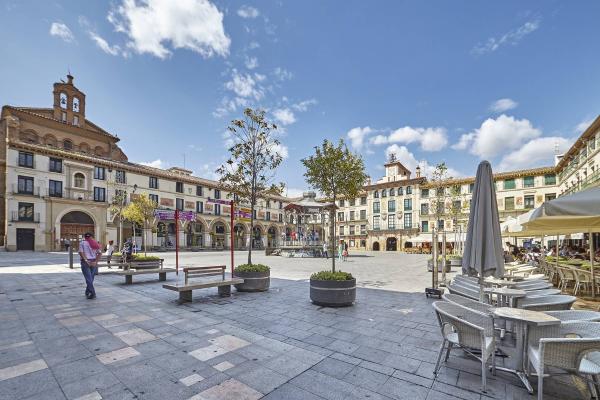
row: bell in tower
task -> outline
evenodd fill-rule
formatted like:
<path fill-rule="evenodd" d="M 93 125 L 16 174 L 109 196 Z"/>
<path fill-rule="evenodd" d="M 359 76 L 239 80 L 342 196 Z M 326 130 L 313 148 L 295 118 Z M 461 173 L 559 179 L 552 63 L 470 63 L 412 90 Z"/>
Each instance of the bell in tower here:
<path fill-rule="evenodd" d="M 54 118 L 66 124 L 82 127 L 85 127 L 85 94 L 75 87 L 73 83 L 74 77 L 69 73 L 67 76 L 67 82 L 62 81 L 60 82 L 54 83 L 53 97 L 54 95 Z"/>

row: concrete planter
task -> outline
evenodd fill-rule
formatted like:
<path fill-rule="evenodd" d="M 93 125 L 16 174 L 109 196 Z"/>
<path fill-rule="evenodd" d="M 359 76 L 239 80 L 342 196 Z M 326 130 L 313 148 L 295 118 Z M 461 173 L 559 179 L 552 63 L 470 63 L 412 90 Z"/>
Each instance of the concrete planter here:
<path fill-rule="evenodd" d="M 265 272 L 235 272 L 235 277 L 244 279 L 244 283 L 234 285 L 237 291 L 242 292 L 252 292 L 267 291 L 270 286 L 270 271 Z"/>
<path fill-rule="evenodd" d="M 450 263 L 451 267 L 460 268 L 462 267 L 462 258 L 452 258 L 454 259 L 450 259 Z"/>
<path fill-rule="evenodd" d="M 329 307 L 338 307 L 349 306 L 353 304 L 356 298 L 356 279 L 340 281 L 324 280 L 316 280 L 310 279 L 310 297 L 312 302 L 317 305 Z"/>
<path fill-rule="evenodd" d="M 433 270 L 433 260 L 428 260 L 427 269 L 428 272 L 432 272 Z M 446 260 L 446 272 L 450 272 L 451 270 L 451 265 L 450 260 Z M 442 272 L 442 264 L 440 260 L 438 263 L 438 271 L 441 272 Z"/>

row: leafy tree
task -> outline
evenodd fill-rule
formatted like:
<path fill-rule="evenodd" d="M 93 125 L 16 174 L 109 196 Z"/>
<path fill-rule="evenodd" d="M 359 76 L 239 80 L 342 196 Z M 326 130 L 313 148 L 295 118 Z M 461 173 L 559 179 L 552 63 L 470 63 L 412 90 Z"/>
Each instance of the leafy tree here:
<path fill-rule="evenodd" d="M 152 201 L 147 195 L 140 194 L 133 199 L 123 210 L 123 218 L 137 225 L 144 225 L 144 232 L 147 232 L 149 223 L 153 220 L 155 210 L 158 206 L 156 202 Z M 147 253 L 147 242 L 144 234 L 143 239 L 145 256 Z"/>
<path fill-rule="evenodd" d="M 216 170 L 220 177 L 220 181 L 226 191 L 240 202 L 250 203 L 250 210 L 254 210 L 259 198 L 264 197 L 269 193 L 281 193 L 283 186 L 273 184 L 276 169 L 281 163 L 283 159 L 280 153 L 280 143 L 276 137 L 277 126 L 266 119 L 265 111 L 246 108 L 242 119 L 233 120 L 228 128 L 233 144 L 229 149 L 230 156 L 228 160 Z M 252 242 L 248 250 L 248 264 L 252 264 Z M 252 235 L 254 224 L 254 215 L 252 211 L 250 221 L 250 234 Z"/>
<path fill-rule="evenodd" d="M 433 190 L 434 197 L 430 203 L 430 210 L 435 219 L 434 225 L 437 229 L 438 223 L 446 213 L 446 202 L 447 192 L 446 193 L 447 180 L 452 179 L 448 174 L 448 169 L 445 163 L 443 162 L 436 165 L 436 166 L 430 177 L 430 185 Z"/>
<path fill-rule="evenodd" d="M 123 213 L 127 205 L 127 191 L 123 189 L 116 189 L 115 193 L 109 206 L 109 212 L 113 218 L 118 218 L 119 224 L 119 231 L 117 247 L 120 252 L 123 242 L 122 236 L 123 234 L 123 225 L 124 217 Z"/>
<path fill-rule="evenodd" d="M 325 139 L 320 147 L 315 147 L 315 154 L 301 160 L 306 169 L 304 175 L 308 184 L 328 198 L 335 204 L 340 197 L 350 199 L 358 197 L 367 178 L 362 157 L 351 152 L 342 139 L 336 145 Z M 329 219 L 332 223 L 333 229 L 330 230 L 330 243 L 335 249 L 336 239 L 336 219 L 335 206 L 329 211 Z M 332 272 L 335 272 L 335 256 L 332 256 Z"/>

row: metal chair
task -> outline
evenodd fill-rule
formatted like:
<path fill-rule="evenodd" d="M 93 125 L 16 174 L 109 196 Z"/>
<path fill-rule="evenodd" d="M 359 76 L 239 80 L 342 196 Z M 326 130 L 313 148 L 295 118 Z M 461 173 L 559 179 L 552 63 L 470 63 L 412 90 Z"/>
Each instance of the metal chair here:
<path fill-rule="evenodd" d="M 536 311 L 546 311 L 567 310 L 571 309 L 572 304 L 576 301 L 576 297 L 568 295 L 552 295 L 544 297 L 536 297 L 519 299 L 518 304 L 518 308 L 526 309 Z"/>
<path fill-rule="evenodd" d="M 466 352 L 481 361 L 482 387 L 482 391 L 486 392 L 487 376 L 487 363 L 491 356 L 492 374 L 496 374 L 495 359 L 496 343 L 494 333 L 494 320 L 492 316 L 488 316 L 465 308 L 453 303 L 442 301 L 438 301 L 433 303 L 441 330 L 443 340 L 434 371 L 434 377 L 437 377 L 439 370 L 442 356 L 445 351 L 445 361 L 449 359 L 450 352 L 454 346 L 462 348 Z M 475 355 L 471 350 L 474 349 L 480 350 L 481 356 Z"/>
<path fill-rule="evenodd" d="M 536 331 L 535 329 L 530 332 L 527 355 L 529 362 L 538 376 L 538 400 L 543 400 L 543 387 L 544 377 L 550 375 L 549 367 L 558 368 L 567 372 L 594 379 L 596 375 L 600 374 L 600 322 L 567 322 L 560 325 L 557 329 Z M 550 334 L 550 337 L 539 337 L 540 334 L 545 335 Z"/>

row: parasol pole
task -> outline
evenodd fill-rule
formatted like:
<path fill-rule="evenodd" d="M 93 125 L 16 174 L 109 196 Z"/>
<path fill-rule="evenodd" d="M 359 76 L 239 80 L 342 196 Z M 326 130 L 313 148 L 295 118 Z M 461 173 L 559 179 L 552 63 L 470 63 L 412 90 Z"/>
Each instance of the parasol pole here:
<path fill-rule="evenodd" d="M 593 234 L 591 230 L 589 231 L 590 247 L 590 259 L 591 283 L 592 297 L 595 297 L 595 287 L 596 281 L 595 283 L 594 264 L 594 251 L 595 253 L 594 247 Z"/>
<path fill-rule="evenodd" d="M 438 285 L 438 269 L 437 256 L 438 252 L 437 245 L 437 235 L 436 228 L 432 228 L 432 255 L 433 259 L 432 280 L 432 287 L 433 289 L 437 289 Z"/>

